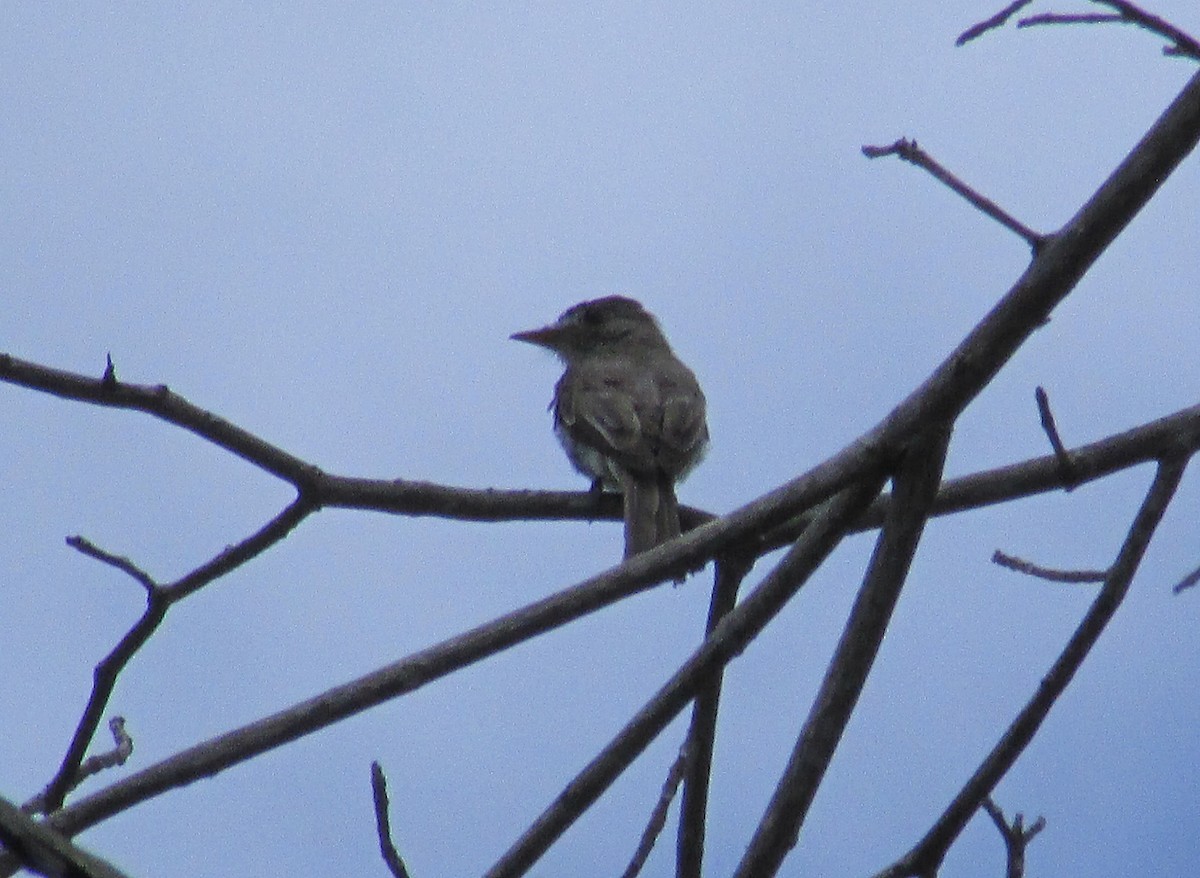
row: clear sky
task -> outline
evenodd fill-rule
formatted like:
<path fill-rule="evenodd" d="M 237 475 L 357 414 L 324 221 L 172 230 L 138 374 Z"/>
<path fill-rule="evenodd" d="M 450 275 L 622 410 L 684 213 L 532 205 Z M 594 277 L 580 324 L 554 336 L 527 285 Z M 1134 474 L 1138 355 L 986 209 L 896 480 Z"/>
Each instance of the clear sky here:
<path fill-rule="evenodd" d="M 1027 265 L 1028 247 L 907 164 L 863 159 L 859 147 L 907 135 L 1034 228 L 1050 232 L 1073 215 L 1193 73 L 1196 65 L 1160 56 L 1160 40 L 1128 27 L 999 32 L 960 50 L 953 38 L 1003 3 L 642 3 L 31 4 L 0 6 L 0 351 L 98 377 L 110 351 L 122 380 L 161 384 L 331 472 L 502 488 L 586 488 L 556 445 L 545 408 L 559 368 L 549 355 L 507 339 L 582 299 L 623 292 L 652 309 L 708 394 L 712 451 L 680 492 L 684 502 L 719 513 L 742 505 L 840 448 L 911 391 Z M 380 759 L 392 784 L 394 835 L 416 878 L 478 875 L 697 645 L 707 606 L 707 574 L 630 600 L 319 734 L 112 818 L 79 840 L 133 875 L 379 875 L 367 765 Z M 127 716 L 136 769 L 578 581 L 620 559 L 618 524 L 476 524 L 324 511 L 271 552 L 181 604 L 122 677 L 108 712 Z M 1101 568 L 1110 564 L 1151 475 L 1146 467 L 1079 490 L 933 523 L 873 675 L 784 875 L 869 875 L 905 851 L 953 795 L 1036 685 L 1086 608 L 1094 589 L 1034 582 L 988 563 L 996 548 L 1051 566 Z M 136 413 L 103 411 L 0 385 L 0 629 L 6 670 L 0 692 L 0 794 L 20 802 L 40 789 L 58 764 L 89 689 L 92 667 L 141 612 L 139 587 L 62 544 L 77 532 L 169 581 L 256 529 L 290 499 L 288 487 L 183 432 Z M 1169 587 L 1200 563 L 1196 526 L 1200 476 L 1188 475 L 1123 609 L 996 798 L 1002 808 L 1049 820 L 1029 852 L 1029 875 L 1187 875 L 1200 869 L 1195 816 L 1200 778 L 1200 590 L 1174 597 Z M 1046 386 L 1068 445 L 1092 441 L 1197 403 L 1200 165 L 1193 155 L 958 425 L 947 470 L 954 476 L 1047 453 L 1032 390 Z M 730 671 L 716 755 L 707 874 L 726 875 L 755 827 L 842 625 L 872 541 L 855 537 Z M 624 867 L 683 734 L 678 722 L 532 872 L 536 875 L 615 875 Z M 1001 839 L 981 816 L 949 856 L 946 875 L 1002 875 Z M 1160 0 L 1153 10 L 1200 34 L 1195 2 Z M 673 874 L 669 835 L 645 874 Z"/>

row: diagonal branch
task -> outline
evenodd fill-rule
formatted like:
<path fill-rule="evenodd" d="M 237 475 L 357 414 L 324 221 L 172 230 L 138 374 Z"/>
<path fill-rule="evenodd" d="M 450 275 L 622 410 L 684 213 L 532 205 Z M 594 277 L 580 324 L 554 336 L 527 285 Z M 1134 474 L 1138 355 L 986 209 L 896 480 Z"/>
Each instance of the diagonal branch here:
<path fill-rule="evenodd" d="M 869 158 L 878 158 L 890 155 L 896 155 L 903 160 L 922 168 L 985 214 L 1020 236 L 1027 242 L 1035 254 L 1045 241 L 1045 236 L 1031 229 L 950 172 L 918 146 L 916 142 L 907 138 L 901 138 L 886 147 L 862 146 L 862 153 Z"/>
<path fill-rule="evenodd" d="M 7 800 L 0 798 L 0 845 L 8 852 L 7 856 L 16 858 L 20 864 L 48 876 L 68 876 L 72 878 L 125 878 L 124 874 L 105 861 L 79 848 L 49 828 L 39 823 Z"/>
<path fill-rule="evenodd" d="M 1152 537 L 1175 492 L 1187 466 L 1187 456 L 1173 456 L 1160 463 L 1156 475 L 1123 543 L 1106 581 L 1090 608 L 1032 697 L 1003 735 L 1001 739 L 921 841 L 894 865 L 877 874 L 877 878 L 900 878 L 935 874 L 951 845 L 983 802 L 1025 749 L 1121 604 Z"/>
<path fill-rule="evenodd" d="M 667 813 L 690 762 L 688 745 L 686 741 L 672 765 L 638 846 L 628 866 L 622 874 L 621 878 L 637 878 L 645 864 L 657 839 L 666 823 Z"/>
<path fill-rule="evenodd" d="M 956 40 L 956 46 L 961 46 L 981 36 L 988 31 L 1002 27 L 1012 16 L 1031 3 L 1033 0 L 1014 0 L 1009 6 L 987 19 L 972 26 L 963 32 Z"/>
<path fill-rule="evenodd" d="M 880 472 L 831 499 L 807 531 L 771 573 L 717 626 L 713 633 L 606 747 L 572 780 L 552 804 L 533 823 L 520 839 L 485 873 L 486 878 L 514 878 L 525 873 L 561 834 L 581 815 L 688 704 L 714 668 L 726 665 L 768 624 L 840 542 L 852 521 L 878 492 L 883 480 Z"/>
<path fill-rule="evenodd" d="M 912 444 L 894 478 L 895 496 L 843 634 L 791 756 L 768 807 L 734 874 L 736 878 L 767 878 L 776 874 L 787 853 L 795 846 L 807 812 L 828 767 L 869 674 L 905 582 L 939 484 L 951 431 L 949 427 L 935 428 Z"/>

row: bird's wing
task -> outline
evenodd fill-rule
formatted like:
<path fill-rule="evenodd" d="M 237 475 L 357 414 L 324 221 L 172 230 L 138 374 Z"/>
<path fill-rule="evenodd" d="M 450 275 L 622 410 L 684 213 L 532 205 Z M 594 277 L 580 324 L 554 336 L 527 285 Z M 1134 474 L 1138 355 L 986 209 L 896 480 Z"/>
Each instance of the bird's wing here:
<path fill-rule="evenodd" d="M 632 399 L 628 394 L 618 391 L 584 387 L 576 389 L 566 400 L 561 400 L 558 409 L 559 420 L 568 431 L 579 440 L 602 452 L 620 454 L 633 451 L 641 439 L 642 427 Z"/>
<path fill-rule="evenodd" d="M 676 396 L 664 400 L 661 427 L 661 441 L 664 447 L 677 455 L 686 456 L 693 454 L 707 441 L 708 435 L 706 423 L 704 398 L 698 392 L 694 395 Z"/>

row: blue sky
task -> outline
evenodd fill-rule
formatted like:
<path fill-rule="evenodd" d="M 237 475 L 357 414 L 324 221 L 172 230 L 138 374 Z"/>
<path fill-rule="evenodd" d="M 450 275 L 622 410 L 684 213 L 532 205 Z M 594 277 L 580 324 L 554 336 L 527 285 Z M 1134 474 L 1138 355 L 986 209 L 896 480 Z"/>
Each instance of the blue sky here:
<path fill-rule="evenodd" d="M 706 388 L 713 441 L 707 460 L 680 490 L 683 501 L 718 513 L 741 505 L 819 461 L 886 414 L 986 312 L 1028 262 L 1027 247 L 907 164 L 863 159 L 859 146 L 908 136 L 1035 229 L 1059 227 L 1112 170 L 1195 69 L 1160 55 L 1157 39 L 1127 27 L 1000 32 L 959 50 L 953 37 L 997 9 L 988 4 L 846 4 L 806 11 L 795 4 L 611 4 L 142 4 L 64 9 L 9 3 L 0 12 L 0 351 L 98 376 L 110 351 L 122 380 L 162 384 L 331 472 L 503 488 L 586 488 L 556 445 L 545 408 L 558 369 L 551 357 L 507 339 L 582 299 L 619 292 L 645 301 Z M 367 765 L 380 759 L 393 786 L 395 835 L 415 876 L 480 874 L 697 644 L 707 607 L 706 576 L 630 600 L 296 744 L 129 811 L 81 835 L 81 843 L 135 875 L 386 874 L 374 844 Z M 121 679 L 109 711 L 127 716 L 138 768 L 573 583 L 620 558 L 619 525 L 473 524 L 329 511 L 307 522 L 281 546 L 181 604 Z M 784 875 L 868 875 L 906 850 L 951 797 L 1027 698 L 1087 606 L 1091 588 L 1029 581 L 988 563 L 996 547 L 1051 566 L 1101 568 L 1110 563 L 1150 477 L 1145 467 L 1078 490 L 931 524 L 871 681 Z M 0 532 L 6 683 L 0 690 L 0 794 L 19 801 L 38 791 L 57 765 L 89 689 L 92 667 L 140 613 L 141 589 L 62 544 L 76 532 L 169 581 L 255 529 L 290 499 L 287 487 L 182 432 L 135 413 L 101 411 L 0 385 Z M 1169 587 L 1199 563 L 1195 527 L 1200 481 L 1188 475 L 1123 609 L 1029 751 L 996 792 L 1000 806 L 1050 821 L 1029 852 L 1029 874 L 1182 874 L 1200 864 L 1193 822 L 1200 765 L 1196 592 L 1174 598 Z M 1195 403 L 1200 171 L 1193 155 L 958 425 L 947 468 L 951 476 L 1046 454 L 1032 388 L 1046 386 L 1068 445 L 1092 441 Z M 855 537 L 730 670 L 716 755 L 708 874 L 726 874 L 738 860 L 772 789 L 842 625 L 871 543 Z M 537 875 L 620 873 L 683 733 L 677 723 L 534 870 Z M 1000 839 L 980 817 L 949 856 L 946 874 L 1002 874 Z M 1154 11 L 1198 33 L 1195 4 L 1163 1 Z M 645 874 L 672 875 L 668 839 Z"/>

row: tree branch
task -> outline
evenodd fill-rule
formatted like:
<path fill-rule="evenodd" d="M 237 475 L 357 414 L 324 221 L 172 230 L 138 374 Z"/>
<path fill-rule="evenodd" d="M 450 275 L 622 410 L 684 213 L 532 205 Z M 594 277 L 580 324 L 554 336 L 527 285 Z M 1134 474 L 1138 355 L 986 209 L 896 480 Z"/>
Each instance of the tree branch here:
<path fill-rule="evenodd" d="M 1175 456 L 1162 462 L 1102 588 L 1085 616 L 1032 697 L 987 757 L 921 841 L 894 865 L 879 873 L 877 878 L 900 878 L 935 874 L 947 852 L 972 816 L 1025 749 L 1121 604 L 1159 522 L 1165 512 L 1186 469 L 1187 457 Z"/>
<path fill-rule="evenodd" d="M 717 667 L 702 684 L 696 694 L 686 745 L 690 756 L 681 804 L 677 846 L 677 861 L 676 870 L 678 878 L 700 878 L 703 859 L 708 796 L 717 719 L 723 678 L 723 667 Z M 714 585 L 706 627 L 706 638 L 711 636 L 716 627 L 734 607 L 741 584 L 751 568 L 751 558 L 729 554 L 718 559 L 715 566 Z"/>
<path fill-rule="evenodd" d="M 1045 241 L 1045 236 L 1031 229 L 951 173 L 918 146 L 916 142 L 905 138 L 901 138 L 886 147 L 862 146 L 862 152 L 870 159 L 894 155 L 925 170 L 985 214 L 1022 237 L 1036 253 Z"/>
<path fill-rule="evenodd" d="M 105 861 L 79 848 L 57 833 L 34 820 L 10 802 L 0 797 L 0 843 L 7 852 L 6 858 L 17 860 L 19 865 L 53 878 L 127 878 L 124 874 Z"/>
<path fill-rule="evenodd" d="M 391 838 L 388 795 L 385 776 L 379 762 L 371 762 L 372 791 L 377 833 L 382 857 L 394 878 L 409 878 L 409 873 Z"/>
<path fill-rule="evenodd" d="M 1052 24 L 1062 24 L 1123 23 L 1136 25 L 1168 40 L 1172 45 L 1164 48 L 1164 54 L 1185 56 L 1200 61 L 1200 41 L 1160 17 L 1149 13 L 1127 0 L 1092 0 L 1094 2 L 1117 10 L 1116 14 L 1066 15 L 1046 14 L 1033 16 L 1020 20 L 1017 24 L 1018 28 Z"/>
<path fill-rule="evenodd" d="M 945 426 L 935 427 L 913 444 L 893 480 L 896 501 L 891 505 L 845 629 L 790 758 L 768 806 L 734 874 L 736 878 L 767 878 L 776 874 L 787 853 L 796 845 L 801 827 L 867 679 L 907 577 L 940 481 L 951 431 Z"/>
<path fill-rule="evenodd" d="M 882 474 L 878 474 L 834 497 L 776 568 L 724 619 L 702 645 L 608 745 L 569 783 L 553 803 L 537 818 L 517 842 L 485 873 L 487 878 L 512 878 L 524 874 L 561 834 L 587 809 L 690 701 L 715 668 L 727 664 L 766 626 L 840 542 L 848 527 L 882 485 Z"/>
<path fill-rule="evenodd" d="M 622 878 L 637 878 L 645 864 L 665 824 L 668 810 L 683 779 L 689 762 L 688 744 L 686 740 L 672 765 L 638 846 L 628 866 L 622 874 Z"/>
<path fill-rule="evenodd" d="M 1028 829 L 1024 829 L 1022 813 L 1017 813 L 1011 826 L 1007 822 L 1001 810 L 989 796 L 982 802 L 982 807 L 992 819 L 1000 833 L 1006 847 L 1006 878 L 1023 878 L 1025 871 L 1025 852 L 1029 842 L 1045 828 L 1046 822 L 1040 815 Z"/>

